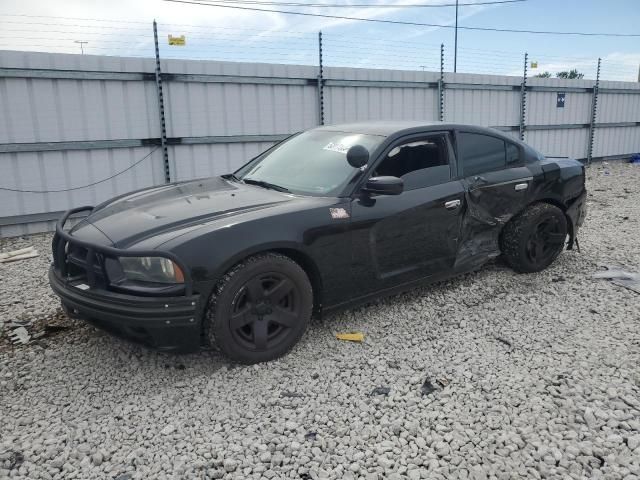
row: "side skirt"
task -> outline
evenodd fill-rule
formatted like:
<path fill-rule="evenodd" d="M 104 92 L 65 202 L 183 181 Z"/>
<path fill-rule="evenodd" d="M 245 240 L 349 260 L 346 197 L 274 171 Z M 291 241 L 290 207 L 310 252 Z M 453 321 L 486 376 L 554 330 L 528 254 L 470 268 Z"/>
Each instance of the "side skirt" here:
<path fill-rule="evenodd" d="M 432 275 L 384 289 L 379 290 L 341 303 L 329 306 L 323 306 L 316 318 L 321 318 L 330 313 L 334 313 L 366 304 L 378 299 L 408 291 L 421 286 L 425 286 L 478 270 L 492 258 L 487 258 L 486 261 L 480 264 L 472 264 L 468 263 L 461 267 L 456 268 L 444 273 Z"/>

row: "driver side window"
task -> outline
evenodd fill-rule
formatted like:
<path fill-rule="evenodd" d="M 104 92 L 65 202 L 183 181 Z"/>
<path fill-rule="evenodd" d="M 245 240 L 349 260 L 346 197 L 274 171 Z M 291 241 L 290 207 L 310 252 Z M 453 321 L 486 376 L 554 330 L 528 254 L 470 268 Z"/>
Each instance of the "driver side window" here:
<path fill-rule="evenodd" d="M 429 135 L 411 140 L 395 146 L 374 170 L 373 176 L 392 176 L 402 178 L 404 182 L 404 190 L 412 190 L 446 182 L 450 180 L 449 154 L 446 133 Z"/>

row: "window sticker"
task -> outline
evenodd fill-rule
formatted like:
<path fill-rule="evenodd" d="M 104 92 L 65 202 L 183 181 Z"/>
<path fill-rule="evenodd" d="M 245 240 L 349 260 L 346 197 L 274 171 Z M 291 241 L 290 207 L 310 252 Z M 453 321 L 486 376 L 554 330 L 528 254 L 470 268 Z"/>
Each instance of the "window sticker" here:
<path fill-rule="evenodd" d="M 334 152 L 346 154 L 348 150 L 350 147 L 343 144 L 331 142 L 324 147 L 323 146 L 323 150 L 334 151 Z"/>

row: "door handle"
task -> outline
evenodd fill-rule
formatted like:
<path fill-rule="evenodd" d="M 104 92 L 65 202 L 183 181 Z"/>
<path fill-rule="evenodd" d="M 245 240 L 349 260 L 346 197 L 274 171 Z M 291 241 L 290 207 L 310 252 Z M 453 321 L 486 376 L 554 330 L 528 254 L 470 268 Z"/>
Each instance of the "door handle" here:
<path fill-rule="evenodd" d="M 517 191 L 519 191 L 527 189 L 528 185 L 528 183 L 526 182 L 522 183 L 519 183 L 515 185 L 514 189 Z"/>
<path fill-rule="evenodd" d="M 449 210 L 455 209 L 459 207 L 461 203 L 462 202 L 458 199 L 454 200 L 453 200 L 445 202 L 444 207 Z"/>

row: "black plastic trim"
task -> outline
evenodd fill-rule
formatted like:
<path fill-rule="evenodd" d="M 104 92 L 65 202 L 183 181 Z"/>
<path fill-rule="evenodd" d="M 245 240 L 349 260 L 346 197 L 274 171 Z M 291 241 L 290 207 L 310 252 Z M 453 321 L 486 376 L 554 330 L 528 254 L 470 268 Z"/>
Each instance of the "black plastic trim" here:
<path fill-rule="evenodd" d="M 64 230 L 64 225 L 69 217 L 74 214 L 85 211 L 91 211 L 95 208 L 92 206 L 84 206 L 68 210 L 58 221 L 56 225 L 56 236 L 53 247 L 54 264 L 60 271 L 63 278 L 66 274 L 65 249 L 65 243 L 71 243 L 87 249 L 88 252 L 86 262 L 89 267 L 92 265 L 91 259 L 95 258 L 96 252 L 108 255 L 114 257 L 159 257 L 166 258 L 174 262 L 182 271 L 184 278 L 184 286 L 185 296 L 191 296 L 193 292 L 193 282 L 190 271 L 184 263 L 174 254 L 170 252 L 158 250 L 146 250 L 124 249 L 87 242 L 76 238 Z M 91 268 L 87 268 L 88 280 L 91 286 L 95 271 Z"/>
<path fill-rule="evenodd" d="M 81 318 L 91 318 L 118 324 L 125 324 L 130 327 L 135 326 L 150 328 L 161 328 L 181 326 L 192 326 L 196 324 L 196 313 L 198 305 L 199 295 L 172 297 L 143 297 L 116 293 L 100 289 L 82 290 L 62 279 L 52 266 L 49 271 L 49 281 L 53 290 L 67 307 L 77 310 L 76 314 Z"/>

